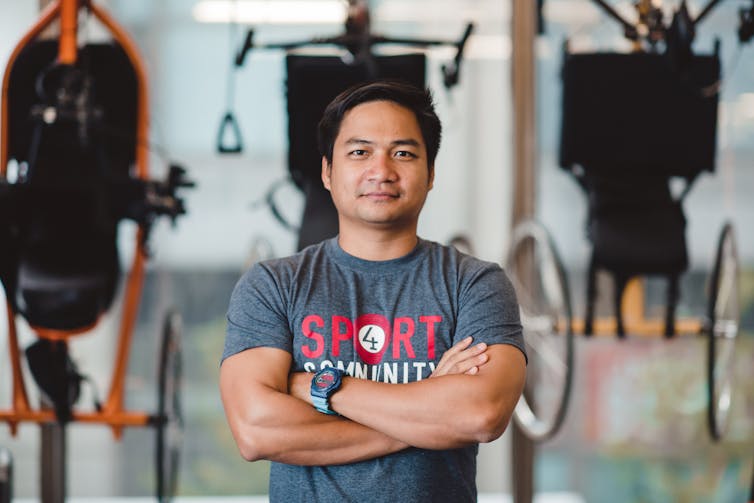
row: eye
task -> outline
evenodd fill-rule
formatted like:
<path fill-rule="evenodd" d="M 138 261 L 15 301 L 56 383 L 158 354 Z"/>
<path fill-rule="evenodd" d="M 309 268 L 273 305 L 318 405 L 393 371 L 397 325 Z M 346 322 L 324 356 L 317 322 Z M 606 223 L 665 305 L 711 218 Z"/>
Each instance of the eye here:
<path fill-rule="evenodd" d="M 402 150 L 400 150 L 395 152 L 395 157 L 411 159 L 414 159 L 418 157 L 417 155 L 410 151 Z"/>
<path fill-rule="evenodd" d="M 367 155 L 368 154 L 367 150 L 361 149 L 356 149 L 349 152 L 348 155 L 352 157 L 362 157 Z"/>

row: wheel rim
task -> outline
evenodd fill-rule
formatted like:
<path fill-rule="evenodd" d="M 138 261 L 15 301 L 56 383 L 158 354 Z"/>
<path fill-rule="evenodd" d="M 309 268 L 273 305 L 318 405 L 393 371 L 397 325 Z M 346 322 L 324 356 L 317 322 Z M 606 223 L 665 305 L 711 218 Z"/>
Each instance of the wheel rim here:
<path fill-rule="evenodd" d="M 569 400 L 572 377 L 573 347 L 572 316 L 569 290 L 564 268 L 553 242 L 544 227 L 533 221 L 526 221 L 515 228 L 506 267 L 517 294 L 528 357 L 527 378 L 524 392 L 514 411 L 514 419 L 529 438 L 536 440 L 544 440 L 550 438 L 558 431 L 564 420 Z"/>
<path fill-rule="evenodd" d="M 156 492 L 158 501 L 170 501 L 176 492 L 178 469 L 183 436 L 183 418 L 180 398 L 181 394 L 182 372 L 181 347 L 181 318 L 178 313 L 169 312 L 164 321 L 160 352 L 156 438 Z"/>
<path fill-rule="evenodd" d="M 725 434 L 729 421 L 729 416 L 732 399 L 735 343 L 739 326 L 738 259 L 736 243 L 733 227 L 727 223 L 721 232 L 710 285 L 710 294 L 708 310 L 708 395 L 709 399 L 708 420 L 711 435 L 713 439 L 718 440 Z"/>

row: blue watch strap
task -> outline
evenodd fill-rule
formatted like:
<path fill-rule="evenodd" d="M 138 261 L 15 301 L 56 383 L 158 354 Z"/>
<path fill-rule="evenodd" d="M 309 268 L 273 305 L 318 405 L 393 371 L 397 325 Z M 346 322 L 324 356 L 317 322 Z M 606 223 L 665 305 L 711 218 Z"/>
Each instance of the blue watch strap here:
<path fill-rule="evenodd" d="M 321 397 L 312 396 L 312 400 L 314 408 L 318 411 L 325 414 L 332 415 L 338 415 L 338 413 L 331 409 L 329 405 L 329 401 L 327 398 Z"/>

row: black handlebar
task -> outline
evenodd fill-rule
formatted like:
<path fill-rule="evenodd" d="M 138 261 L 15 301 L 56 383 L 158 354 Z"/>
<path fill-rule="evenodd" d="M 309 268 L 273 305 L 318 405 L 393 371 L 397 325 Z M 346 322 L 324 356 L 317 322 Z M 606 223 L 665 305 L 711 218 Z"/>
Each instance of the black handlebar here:
<path fill-rule="evenodd" d="M 357 33 L 353 34 L 347 33 L 333 37 L 317 37 L 304 40 L 284 43 L 254 44 L 254 29 L 248 29 L 243 44 L 235 56 L 235 66 L 242 66 L 248 53 L 252 48 L 265 49 L 291 50 L 308 46 L 331 45 L 348 48 L 363 46 L 370 48 L 375 45 L 390 44 L 420 47 L 441 46 L 456 46 L 456 52 L 453 63 L 444 67 L 444 84 L 449 89 L 458 83 L 458 73 L 463 56 L 465 45 L 474 28 L 474 23 L 468 22 L 459 41 L 454 41 L 435 39 L 422 39 L 394 38 L 378 35 Z"/>

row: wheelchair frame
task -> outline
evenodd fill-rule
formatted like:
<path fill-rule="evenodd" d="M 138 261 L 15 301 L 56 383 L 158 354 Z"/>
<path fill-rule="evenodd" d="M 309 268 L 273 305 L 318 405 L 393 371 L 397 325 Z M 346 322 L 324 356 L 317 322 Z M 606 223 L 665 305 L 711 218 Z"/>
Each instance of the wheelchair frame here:
<path fill-rule="evenodd" d="M 708 428 L 712 440 L 720 440 L 725 432 L 730 405 L 731 387 L 730 365 L 733 359 L 732 344 L 738 331 L 738 262 L 734 229 L 730 223 L 724 223 L 719 235 L 715 261 L 711 272 L 706 316 L 675 319 L 675 295 L 668 295 L 673 298 L 672 310 L 666 306 L 665 319 L 645 316 L 644 291 L 639 279 L 648 276 L 673 276 L 676 283 L 668 287 L 677 289 L 678 273 L 662 263 L 645 265 L 640 258 L 637 264 L 614 265 L 625 259 L 625 250 L 612 259 L 612 265 L 598 263 L 595 258 L 597 239 L 591 236 L 593 249 L 588 275 L 586 315 L 582 318 L 572 317 L 570 303 L 559 301 L 569 289 L 567 276 L 554 242 L 545 228 L 534 220 L 524 220 L 516 225 L 512 232 L 512 243 L 505 261 L 507 270 L 517 288 L 521 310 L 522 323 L 530 351 L 531 374 L 542 369 L 541 379 L 556 379 L 557 383 L 537 388 L 543 397 L 548 392 L 558 395 L 543 400 L 534 389 L 526 389 L 513 415 L 524 433 L 532 440 L 548 440 L 556 434 L 563 423 L 570 396 L 574 356 L 573 334 L 600 335 L 616 334 L 620 338 L 627 333 L 641 337 L 687 335 L 702 335 L 708 338 L 707 366 Z M 618 294 L 614 296 L 614 316 L 594 318 L 595 278 L 597 269 L 611 271 Z M 578 151 L 572 146 L 564 155 L 562 137 L 560 166 L 566 168 L 586 190 L 592 219 L 596 188 L 583 182 L 589 167 L 583 158 L 584 145 Z M 684 176 L 688 183 L 677 202 L 668 191 L 669 200 L 679 205 L 698 172 L 690 174 L 674 172 L 664 166 L 651 165 L 665 178 Z M 693 170 L 712 171 L 701 156 Z M 618 156 L 628 169 L 638 162 Z M 605 161 L 596 154 L 587 159 L 594 164 Z M 613 215 L 627 210 L 623 207 L 610 207 Z M 630 279 L 624 290 L 618 274 Z M 583 74 L 578 83 L 585 88 Z M 603 124 L 598 120 L 592 120 L 589 124 Z M 546 405 L 538 410 L 537 403 Z M 602 244 L 609 239 L 603 235 Z M 684 243 L 684 269 L 686 264 Z M 599 135 L 589 130 L 593 137 Z M 621 314 L 626 314 L 623 324 Z"/>
<path fill-rule="evenodd" d="M 70 422 L 108 425 L 116 440 L 121 440 L 124 427 L 156 427 L 158 445 L 156 451 L 157 471 L 156 480 L 158 501 L 168 501 L 175 493 L 179 448 L 175 443 L 181 438 L 182 418 L 178 396 L 181 376 L 180 345 L 181 317 L 173 310 L 165 317 L 159 354 L 157 411 L 152 413 L 124 409 L 125 380 L 136 319 L 143 287 L 146 253 L 144 245 L 149 229 L 146 219 L 139 222 L 136 234 L 136 248 L 124 288 L 123 306 L 109 391 L 105 401 L 94 411 L 78 411 L 72 406 Z M 17 44 L 10 56 L 3 79 L 0 148 L 0 176 L 5 177 L 10 156 L 9 110 L 8 99 L 12 69 L 23 50 L 58 18 L 60 22 L 56 64 L 74 66 L 79 55 L 77 36 L 79 9 L 86 9 L 109 31 L 115 44 L 121 47 L 132 67 L 136 83 L 135 163 L 134 178 L 145 185 L 148 181 L 149 107 L 147 77 L 144 63 L 134 42 L 124 29 L 103 9 L 90 0 L 55 0 L 42 11 L 39 18 Z M 23 371 L 16 324 L 16 313 L 10 301 L 6 299 L 8 322 L 8 350 L 11 363 L 12 385 L 11 409 L 0 410 L 0 421 L 8 423 L 12 435 L 16 436 L 19 422 L 30 422 L 46 426 L 61 422 L 54 409 L 30 405 Z M 31 325 L 31 329 L 39 339 L 61 343 L 67 349 L 69 339 L 94 328 L 101 319 L 101 314 L 91 325 L 69 329 L 53 329 Z M 176 216 L 184 212 L 181 200 L 155 202 L 149 211 Z M 183 169 L 172 165 L 167 187 L 169 191 L 181 186 L 193 186 L 191 182 L 183 178 Z M 52 469 L 64 473 L 65 460 L 61 457 Z M 64 492 L 63 486 L 52 489 L 60 493 Z M 63 432 L 64 422 L 58 430 Z"/>
<path fill-rule="evenodd" d="M 149 426 L 154 420 L 153 416 L 142 412 L 133 412 L 124 410 L 124 384 L 133 330 L 136 320 L 143 283 L 145 260 L 144 252 L 138 244 L 126 285 L 124 308 L 120 326 L 117 353 L 108 396 L 100 412 L 73 412 L 73 421 L 106 424 L 110 426 L 116 439 L 121 438 L 123 426 Z M 11 68 L 23 48 L 34 39 L 58 17 L 61 24 L 58 59 L 61 64 L 75 64 L 77 57 L 77 19 L 79 7 L 77 0 L 57 0 L 46 8 L 37 22 L 26 34 L 16 46 L 9 59 L 3 80 L 2 107 L 2 143 L 0 147 L 0 175 L 5 176 L 9 159 L 8 153 L 9 135 L 9 115 L 7 99 Z M 136 173 L 139 178 L 146 179 L 148 174 L 148 91 L 144 66 L 135 44 L 128 35 L 109 14 L 90 1 L 82 2 L 92 13 L 112 34 L 116 42 L 123 47 L 136 72 L 138 87 Z M 0 420 L 8 423 L 12 434 L 16 435 L 18 423 L 26 421 L 41 423 L 55 422 L 54 411 L 34 408 L 30 405 L 20 363 L 21 359 L 15 321 L 16 313 L 7 301 L 9 351 L 12 369 L 12 410 L 0 410 Z M 37 336 L 44 339 L 68 342 L 69 338 L 94 328 L 96 321 L 94 325 L 73 330 L 53 330 L 37 327 L 32 327 Z M 144 230 L 139 227 L 138 234 L 139 241 Z"/>

